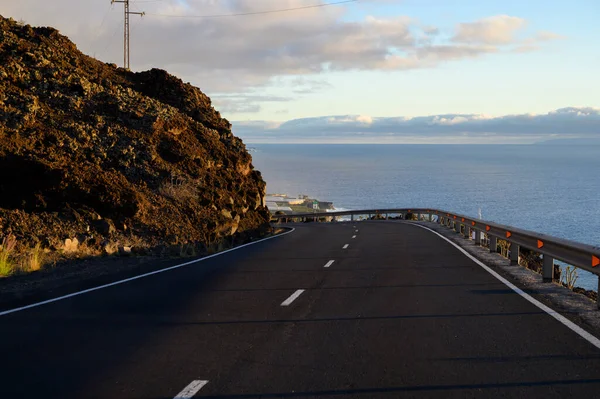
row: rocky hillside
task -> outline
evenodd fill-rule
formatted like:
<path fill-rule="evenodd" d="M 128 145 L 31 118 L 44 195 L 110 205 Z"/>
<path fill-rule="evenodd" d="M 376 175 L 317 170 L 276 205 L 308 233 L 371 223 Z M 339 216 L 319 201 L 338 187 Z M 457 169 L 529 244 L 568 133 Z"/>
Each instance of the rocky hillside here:
<path fill-rule="evenodd" d="M 96 60 L 81 53 L 72 42 L 54 29 L 23 26 L 0 16 L 0 245 L 3 237 L 15 236 L 19 245 L 31 247 L 39 243 L 45 250 L 76 251 L 84 245 L 88 250 L 111 253 L 120 246 L 146 250 L 160 246 L 187 243 L 208 244 L 233 235 L 259 235 L 268 230 L 268 212 L 264 205 L 265 185 L 242 141 L 232 134 L 230 123 L 214 110 L 208 97 L 198 89 L 159 69 L 135 73 Z"/>

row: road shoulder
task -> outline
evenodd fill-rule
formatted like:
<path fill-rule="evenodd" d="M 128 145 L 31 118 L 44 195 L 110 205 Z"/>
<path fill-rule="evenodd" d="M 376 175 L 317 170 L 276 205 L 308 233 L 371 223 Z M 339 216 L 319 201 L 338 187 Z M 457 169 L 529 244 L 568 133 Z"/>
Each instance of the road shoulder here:
<path fill-rule="evenodd" d="M 595 336 L 600 336 L 600 313 L 595 302 L 584 295 L 576 293 L 556 283 L 542 283 L 540 275 L 519 265 L 511 265 L 509 260 L 496 253 L 490 253 L 488 248 L 477 246 L 473 240 L 466 239 L 452 230 L 438 224 L 430 222 L 412 222 L 426 227 L 444 236 L 511 282 L 541 302 L 563 315 L 573 322 L 586 329 Z"/>

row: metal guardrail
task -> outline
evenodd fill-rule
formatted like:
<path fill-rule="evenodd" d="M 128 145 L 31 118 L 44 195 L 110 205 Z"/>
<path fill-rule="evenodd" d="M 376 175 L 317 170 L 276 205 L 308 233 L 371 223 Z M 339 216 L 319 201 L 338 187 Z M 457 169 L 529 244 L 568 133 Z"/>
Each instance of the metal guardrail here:
<path fill-rule="evenodd" d="M 341 216 L 351 216 L 351 221 L 357 215 L 369 215 L 369 219 L 375 215 L 400 215 L 404 220 L 408 214 L 417 215 L 418 220 L 424 219 L 450 227 L 468 239 L 472 239 L 472 232 L 475 232 L 475 241 L 481 245 L 483 234 L 487 235 L 490 243 L 490 252 L 497 252 L 497 240 L 502 239 L 510 243 L 510 255 L 511 263 L 517 264 L 521 247 L 533 250 L 543 255 L 542 277 L 544 282 L 553 282 L 554 260 L 558 260 L 594 274 L 600 277 L 600 247 L 580 243 L 514 227 L 441 210 L 418 208 L 398 208 L 396 209 L 381 209 L 342 211 L 338 212 L 294 214 L 286 215 L 273 215 L 272 218 L 280 220 L 285 219 L 302 220 L 318 218 L 335 218 Z M 597 301 L 600 308 L 600 294 Z M 599 280 L 599 293 L 600 291 L 600 278 Z"/>

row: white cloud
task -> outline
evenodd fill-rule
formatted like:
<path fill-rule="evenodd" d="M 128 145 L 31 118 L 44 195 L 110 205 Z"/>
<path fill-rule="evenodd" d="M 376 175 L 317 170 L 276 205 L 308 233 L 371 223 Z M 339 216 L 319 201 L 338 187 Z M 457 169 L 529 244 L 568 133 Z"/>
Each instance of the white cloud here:
<path fill-rule="evenodd" d="M 505 15 L 499 15 L 482 19 L 469 23 L 462 23 L 458 25 L 456 34 L 452 40 L 456 42 L 464 43 L 487 44 L 494 45 L 505 44 L 509 44 L 515 41 L 515 36 L 518 31 L 525 27 L 526 21 L 522 18 Z"/>
<path fill-rule="evenodd" d="M 511 47 L 527 40 L 528 47 L 521 47 L 519 51 L 532 51 L 536 43 L 558 38 L 554 32 L 540 32 L 537 36 L 516 40 L 525 24 L 526 20 L 513 16 L 501 15 L 459 24 L 454 35 L 443 34 L 439 27 L 423 25 L 405 16 L 367 17 L 359 21 L 344 20 L 347 7 L 339 6 L 257 16 L 209 18 L 170 18 L 157 15 L 195 16 L 253 12 L 274 8 L 287 8 L 311 5 L 324 0 L 280 0 L 273 2 L 250 0 L 222 1 L 172 1 L 133 3 L 133 9 L 148 12 L 144 19 L 132 15 L 132 65 L 134 69 L 163 68 L 191 82 L 210 94 L 217 92 L 241 93 L 249 89 L 271 85 L 278 77 L 314 75 L 330 71 L 383 70 L 404 70 L 436 67 L 445 63 L 516 50 Z M 54 26 L 70 37 L 84 52 L 110 62 L 121 62 L 122 5 L 116 4 L 111 8 L 108 1 L 53 0 L 20 0 L 4 3 L 2 13 L 33 24 Z M 224 104 L 234 109 L 257 110 L 256 104 Z M 313 89 L 309 86 L 296 89 L 295 95 L 307 94 Z"/>
<path fill-rule="evenodd" d="M 327 123 L 332 124 L 342 124 L 365 125 L 369 125 L 373 123 L 373 117 L 366 115 L 353 115 L 351 116 L 332 116 L 327 119 Z M 318 120 L 320 118 L 312 118 Z"/>
<path fill-rule="evenodd" d="M 276 124 L 269 122 L 255 122 L 250 125 L 233 122 L 234 132 L 248 142 L 292 142 L 339 143 L 352 142 L 367 143 L 390 142 L 420 142 L 424 143 L 441 142 L 504 143 L 508 142 L 521 143 L 529 143 L 554 138 L 591 138 L 600 140 L 600 108 L 588 107 L 570 107 L 556 110 L 543 114 L 524 114 L 495 117 L 484 115 L 459 115 L 453 114 L 416 117 L 377 117 L 354 115 L 345 115 L 298 119 Z"/>
<path fill-rule="evenodd" d="M 545 41 L 554 40 L 565 39 L 565 36 L 557 34 L 557 33 L 546 31 L 541 31 L 536 34 L 536 39 L 539 41 Z"/>
<path fill-rule="evenodd" d="M 373 119 L 371 116 L 365 115 L 360 115 L 356 117 L 356 122 L 362 123 L 365 124 L 371 124 L 373 123 Z"/>

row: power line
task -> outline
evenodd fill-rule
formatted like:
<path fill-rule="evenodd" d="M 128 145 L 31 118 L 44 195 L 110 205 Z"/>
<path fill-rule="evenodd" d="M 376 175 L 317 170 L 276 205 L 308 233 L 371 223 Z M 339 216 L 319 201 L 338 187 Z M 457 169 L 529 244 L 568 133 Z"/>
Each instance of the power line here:
<path fill-rule="evenodd" d="M 213 18 L 228 17 L 247 16 L 268 14 L 286 12 L 300 10 L 330 6 L 339 5 L 349 3 L 353 3 L 359 0 L 342 0 L 344 1 L 339 1 L 314 5 L 298 7 L 283 9 L 271 10 L 252 12 L 229 14 L 201 15 L 177 15 L 161 14 L 149 13 L 146 15 L 153 16 L 165 17 L 178 18 Z"/>

